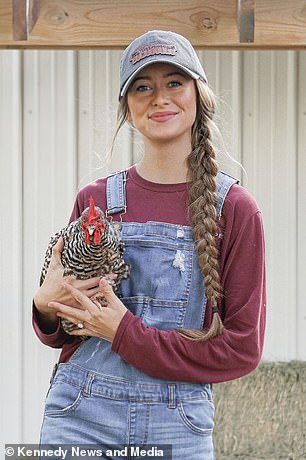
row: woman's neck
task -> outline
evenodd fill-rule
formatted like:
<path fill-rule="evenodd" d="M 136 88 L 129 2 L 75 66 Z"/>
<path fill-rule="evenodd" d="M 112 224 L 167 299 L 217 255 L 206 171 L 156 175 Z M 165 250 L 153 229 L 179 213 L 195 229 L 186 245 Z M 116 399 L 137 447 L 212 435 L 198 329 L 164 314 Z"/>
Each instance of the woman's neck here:
<path fill-rule="evenodd" d="M 191 145 L 173 144 L 164 144 L 154 145 L 145 143 L 145 151 L 143 157 L 136 166 L 137 171 L 141 177 L 151 182 L 168 184 L 175 183 L 181 183 L 190 181 L 190 175 L 187 164 L 187 158 L 191 150 Z"/>

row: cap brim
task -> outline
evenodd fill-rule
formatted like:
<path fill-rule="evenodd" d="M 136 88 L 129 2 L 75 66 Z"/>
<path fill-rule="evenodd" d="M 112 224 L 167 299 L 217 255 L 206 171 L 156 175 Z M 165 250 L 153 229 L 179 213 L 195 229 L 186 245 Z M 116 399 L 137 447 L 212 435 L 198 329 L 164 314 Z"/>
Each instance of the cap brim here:
<path fill-rule="evenodd" d="M 153 64 L 158 63 L 164 63 L 173 65 L 181 69 L 188 75 L 194 79 L 196 80 L 201 78 L 202 77 L 184 66 L 176 63 L 172 63 L 172 62 L 168 60 L 159 59 L 157 60 L 152 60 L 143 64 L 137 68 L 124 84 L 121 90 L 119 98 L 122 98 L 126 93 L 130 85 L 139 72 L 146 67 Z"/>

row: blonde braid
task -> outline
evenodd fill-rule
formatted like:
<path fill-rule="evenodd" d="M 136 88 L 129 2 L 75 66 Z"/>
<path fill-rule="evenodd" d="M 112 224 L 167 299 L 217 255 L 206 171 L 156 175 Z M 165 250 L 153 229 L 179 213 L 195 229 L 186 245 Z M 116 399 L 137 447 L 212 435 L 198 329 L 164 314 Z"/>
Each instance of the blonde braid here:
<path fill-rule="evenodd" d="M 192 183 L 189 192 L 189 208 L 191 215 L 193 234 L 197 249 L 200 269 L 203 277 L 207 302 L 213 309 L 213 319 L 209 330 L 183 329 L 177 329 L 180 334 L 192 340 L 204 341 L 222 334 L 224 328 L 217 307 L 217 303 L 221 293 L 219 269 L 219 256 L 215 240 L 215 236 L 217 232 L 217 221 L 216 206 L 217 202 L 216 179 L 218 168 L 215 151 L 212 141 L 212 119 L 215 109 L 214 98 L 207 85 L 196 81 L 198 92 L 198 104 L 197 117 L 193 127 L 192 138 L 192 151 L 187 160 L 192 177 Z"/>

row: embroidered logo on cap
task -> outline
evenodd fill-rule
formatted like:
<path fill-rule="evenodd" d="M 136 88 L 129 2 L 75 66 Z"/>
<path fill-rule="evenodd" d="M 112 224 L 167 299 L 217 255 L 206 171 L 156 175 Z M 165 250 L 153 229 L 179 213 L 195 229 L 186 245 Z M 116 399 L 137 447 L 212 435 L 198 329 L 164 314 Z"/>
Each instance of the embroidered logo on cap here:
<path fill-rule="evenodd" d="M 153 44 L 151 45 L 147 45 L 137 49 L 132 55 L 129 61 L 133 63 L 131 64 L 135 64 L 141 60 L 149 56 L 158 55 L 175 55 L 177 51 L 177 49 L 175 45 L 162 44 Z"/>

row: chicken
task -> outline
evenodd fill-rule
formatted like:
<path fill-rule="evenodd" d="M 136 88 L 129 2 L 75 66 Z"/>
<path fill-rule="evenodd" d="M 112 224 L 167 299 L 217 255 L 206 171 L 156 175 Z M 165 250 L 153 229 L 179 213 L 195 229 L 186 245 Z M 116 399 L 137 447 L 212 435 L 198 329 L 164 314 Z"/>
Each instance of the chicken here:
<path fill-rule="evenodd" d="M 95 207 L 93 198 L 91 196 L 89 207 L 85 209 L 80 217 L 52 236 L 46 252 L 44 263 L 41 273 L 40 280 L 40 285 L 44 282 L 52 254 L 52 249 L 61 235 L 64 240 L 64 247 L 61 255 L 62 263 L 64 267 L 64 276 L 73 275 L 78 279 L 84 280 L 95 277 L 106 277 L 116 292 L 121 281 L 129 276 L 130 268 L 125 262 L 123 257 L 124 245 L 120 237 L 119 231 L 114 224 L 110 223 L 100 208 Z M 68 334 L 79 326 L 65 319 L 61 319 L 61 323 L 64 330 Z M 92 299 L 105 307 L 105 298 L 99 294 Z M 84 340 L 87 337 L 82 336 Z"/>

